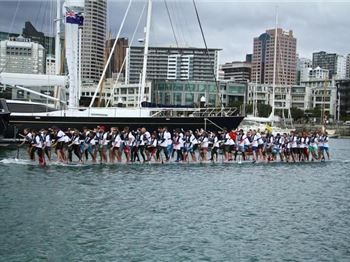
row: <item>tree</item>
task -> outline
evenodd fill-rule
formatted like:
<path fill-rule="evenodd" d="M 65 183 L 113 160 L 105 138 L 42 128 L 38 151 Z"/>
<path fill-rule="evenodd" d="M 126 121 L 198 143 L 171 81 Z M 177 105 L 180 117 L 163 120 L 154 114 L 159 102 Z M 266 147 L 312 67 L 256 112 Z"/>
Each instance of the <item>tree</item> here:
<path fill-rule="evenodd" d="M 271 114 L 272 110 L 272 107 L 271 106 L 267 104 L 262 104 L 262 103 L 257 105 L 258 112 L 260 117 L 267 117 Z"/>
<path fill-rule="evenodd" d="M 304 118 L 304 111 L 298 108 L 293 107 L 289 110 L 291 110 L 291 115 L 294 120 L 298 120 Z"/>

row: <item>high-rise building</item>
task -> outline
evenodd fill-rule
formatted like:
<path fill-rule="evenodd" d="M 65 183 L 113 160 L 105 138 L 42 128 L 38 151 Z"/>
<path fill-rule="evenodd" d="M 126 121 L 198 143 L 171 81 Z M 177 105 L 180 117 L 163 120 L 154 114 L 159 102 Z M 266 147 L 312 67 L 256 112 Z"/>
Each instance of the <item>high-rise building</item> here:
<path fill-rule="evenodd" d="M 107 5 L 107 0 L 85 0 L 84 15 L 84 23 L 82 31 L 82 37 L 81 64 L 81 76 L 83 85 L 84 87 L 84 83 L 98 82 L 102 74 L 103 69 L 105 64 L 105 59 L 106 29 Z"/>
<path fill-rule="evenodd" d="M 126 51 L 128 47 L 128 38 L 118 38 L 116 46 L 112 58 L 107 71 L 107 78 L 111 78 L 114 74 L 120 73 L 124 76 L 125 73 L 126 63 L 124 65 L 122 69 L 123 62 L 126 56 Z M 106 41 L 106 57 L 108 58 L 112 49 L 115 39 L 111 39 Z"/>
<path fill-rule="evenodd" d="M 251 68 L 252 66 L 250 62 L 245 62 L 235 61 L 237 62 L 226 63 L 220 66 L 221 70 L 224 72 L 224 80 L 228 80 L 233 81 L 240 83 L 246 83 L 250 81 L 254 81 L 255 80 L 251 80 Z"/>
<path fill-rule="evenodd" d="M 328 53 L 324 51 L 320 51 L 320 52 L 313 53 L 313 57 L 312 62 L 313 68 L 320 67 L 329 70 L 329 76 L 330 80 L 334 75 L 337 79 L 345 78 L 345 71 L 346 63 L 345 58 L 341 55 L 334 53 Z"/>
<path fill-rule="evenodd" d="M 254 39 L 252 65 L 252 75 L 251 77 L 252 81 L 256 81 L 261 84 L 272 84 L 274 75 L 275 29 L 270 29 Z M 284 31 L 280 28 L 277 29 L 276 62 L 276 85 L 293 85 L 296 81 L 296 46 L 297 40 L 293 36 L 293 31 Z"/>
<path fill-rule="evenodd" d="M 340 119 L 348 120 L 348 118 L 347 118 L 350 114 L 350 79 L 342 79 L 344 80 L 339 80 L 335 81 L 337 89 L 338 97 L 337 117 L 339 116 Z"/>
<path fill-rule="evenodd" d="M 206 49 L 198 48 L 157 47 L 149 47 L 148 53 L 147 70 L 147 80 L 182 80 L 205 81 L 212 81 L 218 78 L 218 63 L 219 49 L 209 49 L 209 55 Z M 144 47 L 140 46 L 131 46 L 127 51 L 126 83 L 139 83 L 140 77 L 142 70 L 144 54 Z"/>
<path fill-rule="evenodd" d="M 307 81 L 309 80 L 309 74 L 311 69 L 312 71 L 312 60 L 307 58 L 298 58 L 297 61 L 297 83 L 299 86 L 300 82 Z"/>
<path fill-rule="evenodd" d="M 350 79 L 350 55 L 349 53 L 346 57 L 346 78 Z"/>
<path fill-rule="evenodd" d="M 50 56 L 55 54 L 55 38 L 50 36 L 44 36 L 46 35 L 42 32 L 37 31 L 35 27 L 31 24 L 32 23 L 28 21 L 24 23 L 26 24 L 22 30 L 22 36 L 27 39 L 28 39 L 32 42 L 37 43 L 44 47 L 45 49 L 46 55 Z M 17 33 L 4 32 L 0 32 L 0 41 L 16 38 L 21 35 Z"/>
<path fill-rule="evenodd" d="M 22 31 L 22 34 L 24 38 L 28 38 L 33 42 L 41 44 L 45 49 L 47 55 L 54 55 L 55 53 L 55 38 L 53 37 L 47 36 L 42 32 L 37 31 L 35 27 L 30 23 L 32 22 L 27 21 Z"/>
<path fill-rule="evenodd" d="M 20 36 L 16 38 L 12 38 L 8 40 L 0 41 L 0 71 L 4 72 L 13 73 L 40 74 L 45 74 L 45 50 L 43 46 L 37 43 L 32 42 L 28 39 L 27 39 Z"/>
<path fill-rule="evenodd" d="M 346 57 L 342 55 L 338 55 L 337 58 L 337 68 L 336 79 L 345 79 L 346 77 Z"/>

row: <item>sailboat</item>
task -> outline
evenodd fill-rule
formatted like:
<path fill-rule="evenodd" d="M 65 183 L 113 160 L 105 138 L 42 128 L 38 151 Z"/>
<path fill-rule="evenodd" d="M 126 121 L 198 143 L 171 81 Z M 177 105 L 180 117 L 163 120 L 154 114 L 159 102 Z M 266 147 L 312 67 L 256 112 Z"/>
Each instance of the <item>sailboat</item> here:
<path fill-rule="evenodd" d="M 244 116 L 234 116 L 231 109 L 228 114 L 223 107 L 211 109 L 205 108 L 183 108 L 161 107 L 151 108 L 142 106 L 142 102 L 138 107 L 133 108 L 117 107 L 94 107 L 93 102 L 103 80 L 105 72 L 114 50 L 116 43 L 114 43 L 112 50 L 98 85 L 94 96 L 89 107 L 82 108 L 78 106 L 80 91 L 78 62 L 80 61 L 79 46 L 79 24 L 71 24 L 66 22 L 65 26 L 66 42 L 66 52 L 69 75 L 69 107 L 62 110 L 57 110 L 49 112 L 43 112 L 27 113 L 23 112 L 17 113 L 9 111 L 7 106 L 5 105 L 0 108 L 0 122 L 4 124 L 0 126 L 0 134 L 8 138 L 15 137 L 17 132 L 27 128 L 33 128 L 35 129 L 46 128 L 56 125 L 62 129 L 73 128 L 81 129 L 83 127 L 93 128 L 97 125 L 105 125 L 107 128 L 112 126 L 121 127 L 129 126 L 131 128 L 145 127 L 150 130 L 155 130 L 159 127 L 166 126 L 171 130 L 177 128 L 191 129 L 192 130 L 203 128 L 209 130 L 218 130 L 224 127 L 231 129 L 237 128 Z M 148 0 L 147 19 L 145 34 L 144 58 L 141 84 L 140 101 L 143 97 L 146 80 L 147 61 L 150 24 L 152 9 L 152 0 Z M 77 8 L 75 11 L 83 10 L 84 6 L 84 1 L 72 0 L 66 0 L 65 5 L 71 11 Z M 117 41 L 119 36 L 119 32 L 115 40 Z M 59 45 L 59 40 L 55 42 Z"/>

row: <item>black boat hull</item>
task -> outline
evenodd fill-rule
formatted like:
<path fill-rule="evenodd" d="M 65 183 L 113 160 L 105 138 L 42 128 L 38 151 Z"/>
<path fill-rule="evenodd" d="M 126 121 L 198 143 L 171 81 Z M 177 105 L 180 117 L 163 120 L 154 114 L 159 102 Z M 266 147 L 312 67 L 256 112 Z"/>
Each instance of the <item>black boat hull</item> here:
<path fill-rule="evenodd" d="M 65 117 L 57 116 L 59 117 L 47 116 L 20 116 L 10 115 L 9 124 L 4 134 L 4 138 L 13 138 L 16 131 L 22 132 L 24 128 L 30 128 L 35 129 L 48 128 L 53 126 L 57 126 L 63 130 L 70 128 L 76 128 L 80 130 L 84 127 L 93 128 L 99 125 L 103 125 L 108 128 L 113 127 L 117 127 L 122 128 L 128 125 L 132 130 L 141 127 L 145 127 L 151 131 L 155 130 L 159 127 L 167 126 L 169 130 L 173 130 L 177 128 L 187 130 L 194 130 L 202 128 L 213 131 L 217 131 L 225 127 L 230 130 L 238 127 L 244 117 L 242 116 L 218 117 L 171 117 L 167 118 L 163 117 L 144 117 L 140 118 L 138 117 L 122 118 L 100 117 Z"/>

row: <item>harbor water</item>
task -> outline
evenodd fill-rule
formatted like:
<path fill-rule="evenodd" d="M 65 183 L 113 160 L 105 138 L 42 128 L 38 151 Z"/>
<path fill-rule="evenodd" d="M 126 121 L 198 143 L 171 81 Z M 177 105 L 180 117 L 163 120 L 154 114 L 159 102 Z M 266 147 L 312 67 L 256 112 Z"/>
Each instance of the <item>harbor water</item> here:
<path fill-rule="evenodd" d="M 284 163 L 258 164 L 246 163 L 218 164 L 110 165 L 50 165 L 44 168 L 25 160 L 16 160 L 16 151 L 0 149 L 0 261 L 7 261 L 350 261 L 350 140 L 336 139 L 330 141 L 332 161 L 312 163 Z M 19 156 L 25 157 L 24 149 Z"/>

